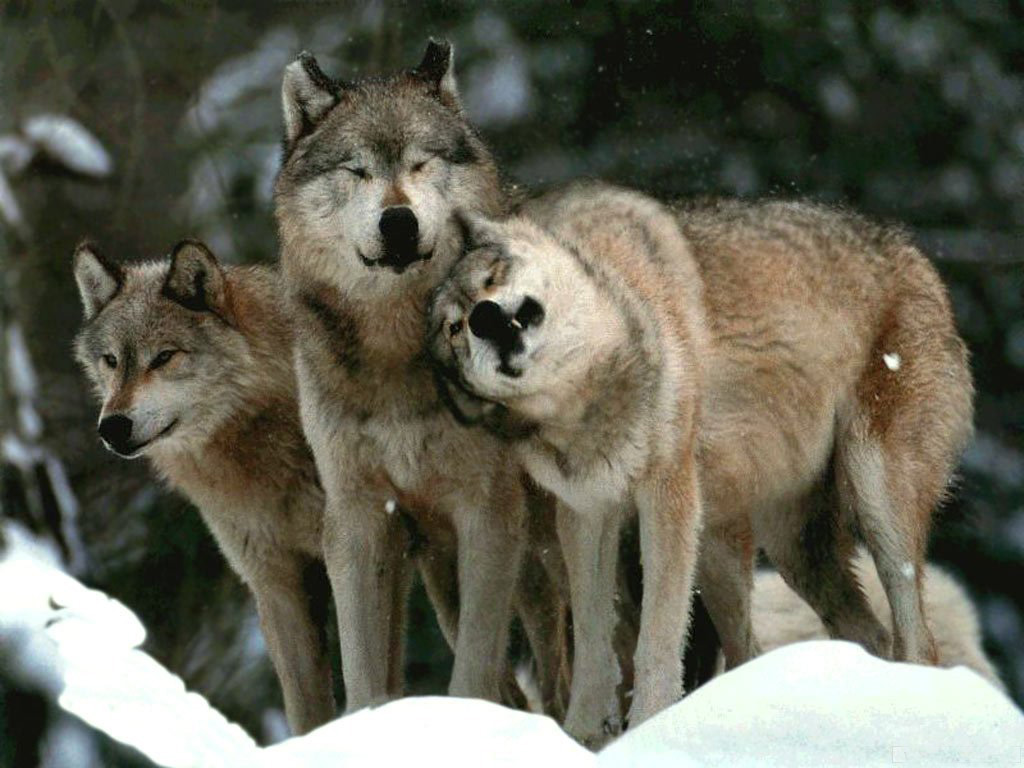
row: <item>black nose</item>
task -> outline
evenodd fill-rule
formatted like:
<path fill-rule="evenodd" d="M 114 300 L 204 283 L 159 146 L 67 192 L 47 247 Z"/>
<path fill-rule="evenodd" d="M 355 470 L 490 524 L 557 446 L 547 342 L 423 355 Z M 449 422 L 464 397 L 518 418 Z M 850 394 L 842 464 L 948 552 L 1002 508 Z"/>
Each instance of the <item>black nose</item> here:
<path fill-rule="evenodd" d="M 412 209 L 407 206 L 394 206 L 386 208 L 382 213 L 379 222 L 379 227 L 384 243 L 385 251 L 396 251 L 403 255 L 411 250 L 414 256 L 418 243 L 418 221 Z"/>
<path fill-rule="evenodd" d="M 133 424 L 131 419 L 123 415 L 118 414 L 106 417 L 99 423 L 98 430 L 100 437 L 113 448 L 120 451 L 126 449 L 132 432 Z"/>
<path fill-rule="evenodd" d="M 511 329 L 508 319 L 501 308 L 496 302 L 485 300 L 476 304 L 469 317 L 469 326 L 472 333 L 479 338 L 486 340 L 503 341 Z"/>
<path fill-rule="evenodd" d="M 516 313 L 515 319 L 525 329 L 539 324 L 544 321 L 545 312 L 543 306 L 532 297 L 526 296 Z"/>

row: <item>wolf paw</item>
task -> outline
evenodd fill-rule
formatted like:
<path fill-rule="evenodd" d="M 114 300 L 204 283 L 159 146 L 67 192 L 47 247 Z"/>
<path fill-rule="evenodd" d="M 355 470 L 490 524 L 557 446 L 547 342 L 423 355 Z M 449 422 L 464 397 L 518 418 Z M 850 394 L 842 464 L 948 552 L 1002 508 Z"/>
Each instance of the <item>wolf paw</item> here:
<path fill-rule="evenodd" d="M 565 729 L 567 733 L 584 746 L 591 750 L 598 750 L 617 736 L 622 732 L 623 725 L 621 716 L 617 714 L 611 714 L 590 723 L 580 722 L 581 718 L 567 719 Z"/>

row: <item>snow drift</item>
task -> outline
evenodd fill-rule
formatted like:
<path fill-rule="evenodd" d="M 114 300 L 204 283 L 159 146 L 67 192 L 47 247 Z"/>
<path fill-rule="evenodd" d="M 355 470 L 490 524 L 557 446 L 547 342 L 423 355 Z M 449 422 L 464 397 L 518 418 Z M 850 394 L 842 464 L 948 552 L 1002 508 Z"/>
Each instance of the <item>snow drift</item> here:
<path fill-rule="evenodd" d="M 714 680 L 595 755 L 573 742 L 548 718 L 480 701 L 436 697 L 410 698 L 341 718 L 307 735 L 264 749 L 139 648 L 146 634 L 139 620 L 123 605 L 67 576 L 24 532 L 5 525 L 4 537 L 9 545 L 0 562 L 0 649 L 19 658 L 26 669 L 46 678 L 61 707 L 114 738 L 136 748 L 161 767 L 246 766 L 299 768 L 324 765 L 373 766 L 406 764 L 460 766 L 653 766 L 887 766 L 1020 765 L 1024 758 L 1024 718 L 1011 701 L 976 674 L 965 669 L 941 670 L 880 661 L 853 644 L 830 641 L 805 642 L 776 650 Z"/>

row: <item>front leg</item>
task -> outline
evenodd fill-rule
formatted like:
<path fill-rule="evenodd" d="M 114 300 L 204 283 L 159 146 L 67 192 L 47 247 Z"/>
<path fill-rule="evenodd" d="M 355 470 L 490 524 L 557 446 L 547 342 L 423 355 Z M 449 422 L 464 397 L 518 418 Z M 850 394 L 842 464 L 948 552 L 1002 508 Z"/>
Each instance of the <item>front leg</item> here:
<path fill-rule="evenodd" d="M 293 734 L 302 735 L 333 719 L 335 712 L 330 664 L 326 647 L 325 622 L 329 595 L 322 571 L 311 561 L 293 553 L 269 552 L 260 554 L 259 563 L 252 563 L 254 571 L 245 575 L 254 597 L 266 645 L 281 686 L 287 718 Z"/>
<path fill-rule="evenodd" d="M 698 479 L 695 458 L 688 450 L 676 463 L 659 467 L 641 484 L 637 494 L 643 579 L 640 629 L 635 657 L 635 683 L 629 722 L 633 728 L 676 701 L 682 696 L 682 651 L 688 629 L 699 534 L 702 521 Z"/>
<path fill-rule="evenodd" d="M 513 596 L 518 579 L 525 534 L 525 510 L 521 485 L 517 474 L 506 467 L 500 467 L 491 482 L 470 485 L 452 501 L 452 513 L 458 539 L 458 571 L 460 606 L 453 672 L 449 688 L 450 695 L 500 701 L 500 688 L 507 665 L 508 636 Z"/>
<path fill-rule="evenodd" d="M 403 557 L 404 532 L 394 519 L 385 512 L 386 495 L 352 487 L 332 489 L 328 483 L 323 542 L 325 560 L 336 604 L 342 665 L 346 694 L 346 711 L 350 712 L 386 701 L 396 684 L 389 670 L 400 661 L 392 657 L 396 648 L 395 638 L 401 628 L 392 625 L 403 616 L 403 610 L 396 610 L 406 579 L 407 565 Z"/>
<path fill-rule="evenodd" d="M 596 749 L 621 730 L 621 716 L 617 691 L 621 676 L 615 646 L 617 615 L 615 600 L 618 571 L 617 564 L 621 518 L 621 511 L 613 507 L 578 513 L 559 502 L 557 514 L 558 533 L 567 568 L 573 620 L 574 654 L 569 708 L 565 720 L 565 730 L 588 748 Z"/>

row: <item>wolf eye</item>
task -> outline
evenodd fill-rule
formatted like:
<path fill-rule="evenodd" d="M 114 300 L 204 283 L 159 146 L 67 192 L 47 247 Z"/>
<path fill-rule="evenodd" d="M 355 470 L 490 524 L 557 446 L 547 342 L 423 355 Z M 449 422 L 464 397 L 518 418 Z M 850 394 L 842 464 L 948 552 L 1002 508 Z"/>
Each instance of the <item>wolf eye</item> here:
<path fill-rule="evenodd" d="M 369 178 L 369 175 L 365 168 L 357 167 L 347 167 L 347 165 L 344 169 L 361 180 L 365 180 Z"/>
<path fill-rule="evenodd" d="M 104 354 L 101 358 L 104 363 L 110 368 L 113 369 L 117 367 L 118 360 L 116 356 L 112 354 Z"/>
<path fill-rule="evenodd" d="M 463 322 L 461 319 L 451 323 L 448 328 L 450 336 L 454 336 L 461 332 L 463 326 Z"/>
<path fill-rule="evenodd" d="M 174 356 L 178 350 L 170 349 L 165 349 L 158 353 L 152 360 L 150 364 L 150 370 L 155 370 L 167 364 Z"/>
<path fill-rule="evenodd" d="M 429 159 L 414 163 L 411 167 L 411 172 L 416 173 L 424 169 L 424 168 L 429 161 Z"/>

